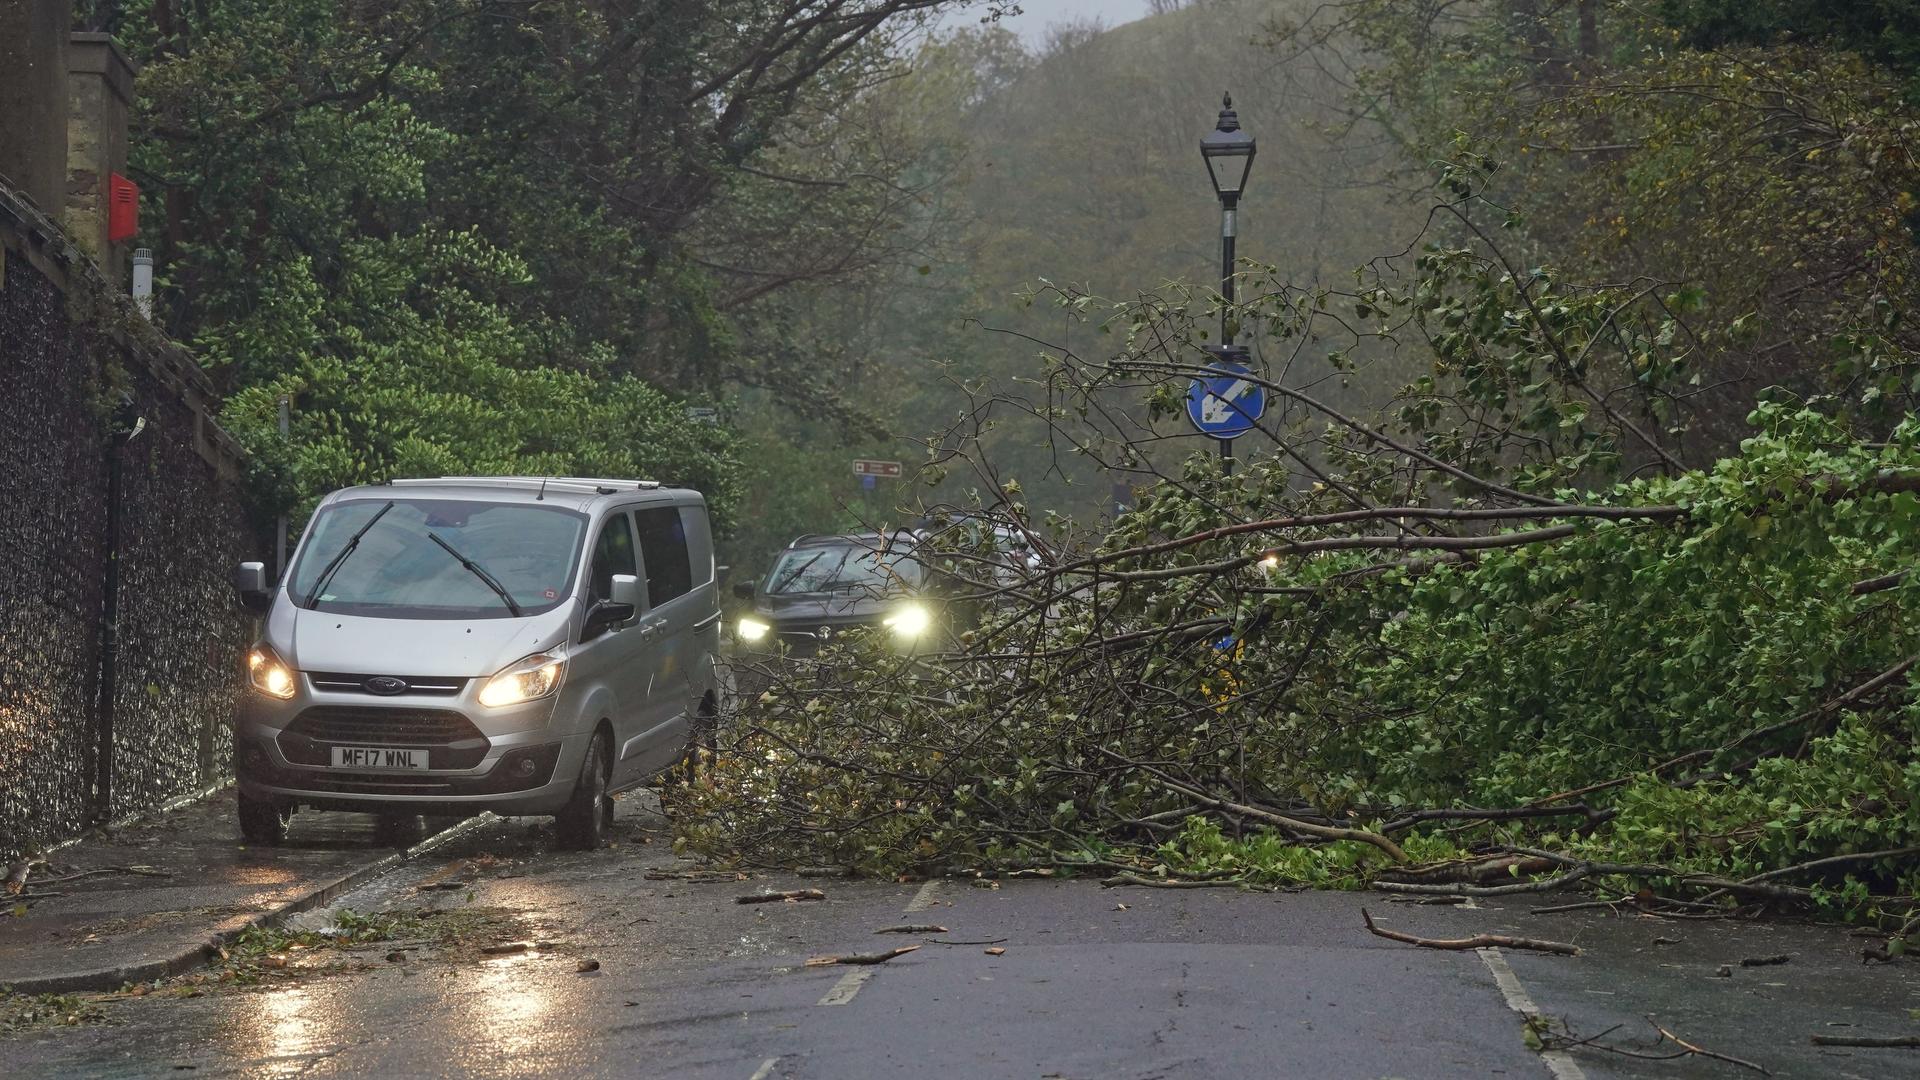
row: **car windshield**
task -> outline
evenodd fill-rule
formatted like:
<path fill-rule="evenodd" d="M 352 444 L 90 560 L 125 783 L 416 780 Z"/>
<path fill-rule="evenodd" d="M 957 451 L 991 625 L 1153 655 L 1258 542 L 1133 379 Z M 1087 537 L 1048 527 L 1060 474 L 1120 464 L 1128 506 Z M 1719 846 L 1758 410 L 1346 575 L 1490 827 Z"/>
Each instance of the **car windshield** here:
<path fill-rule="evenodd" d="M 906 551 L 884 553 L 856 544 L 814 546 L 787 550 L 768 575 L 764 592 L 768 595 L 788 595 L 862 590 L 880 594 L 905 592 L 917 587 L 923 581 L 921 568 Z"/>
<path fill-rule="evenodd" d="M 585 525 L 584 515 L 562 508 L 463 500 L 357 499 L 324 507 L 313 519 L 289 579 L 291 594 L 298 605 L 345 614 L 394 618 L 503 618 L 540 613 L 557 607 L 570 593 Z"/>

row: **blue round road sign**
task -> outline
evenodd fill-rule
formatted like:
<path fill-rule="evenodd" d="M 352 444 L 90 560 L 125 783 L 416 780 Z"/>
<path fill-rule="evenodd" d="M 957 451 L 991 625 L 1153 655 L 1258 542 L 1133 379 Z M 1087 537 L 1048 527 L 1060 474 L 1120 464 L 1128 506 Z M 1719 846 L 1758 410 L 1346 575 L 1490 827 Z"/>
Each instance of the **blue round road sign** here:
<path fill-rule="evenodd" d="M 1265 387 L 1248 379 L 1252 369 L 1239 363 L 1223 361 L 1210 365 L 1210 370 L 1217 373 L 1195 378 L 1190 385 L 1187 395 L 1187 413 L 1195 429 L 1202 434 L 1221 440 L 1233 439 L 1253 429 L 1264 412 L 1267 396 Z"/>

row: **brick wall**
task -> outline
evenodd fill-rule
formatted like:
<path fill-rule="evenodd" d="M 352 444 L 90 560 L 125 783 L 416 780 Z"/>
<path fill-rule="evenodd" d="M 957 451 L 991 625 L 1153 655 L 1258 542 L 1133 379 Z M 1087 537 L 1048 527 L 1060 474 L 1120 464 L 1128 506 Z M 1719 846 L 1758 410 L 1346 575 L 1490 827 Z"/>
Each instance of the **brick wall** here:
<path fill-rule="evenodd" d="M 248 627 L 228 585 L 230 571 L 251 545 L 236 485 L 238 454 L 209 416 L 216 403 L 209 383 L 189 358 L 148 329 L 86 259 L 11 191 L 0 193 L 0 545 L 0 859 L 71 836 L 93 819 L 127 815 L 216 782 L 228 773 L 228 728 Z M 109 558 L 117 554 L 118 579 L 113 691 L 101 694 Z M 119 465 L 117 512 L 109 514 L 110 465 Z M 111 712 L 112 746 L 103 738 L 103 714 Z M 110 799 L 101 789 L 103 762 L 110 782 Z"/>

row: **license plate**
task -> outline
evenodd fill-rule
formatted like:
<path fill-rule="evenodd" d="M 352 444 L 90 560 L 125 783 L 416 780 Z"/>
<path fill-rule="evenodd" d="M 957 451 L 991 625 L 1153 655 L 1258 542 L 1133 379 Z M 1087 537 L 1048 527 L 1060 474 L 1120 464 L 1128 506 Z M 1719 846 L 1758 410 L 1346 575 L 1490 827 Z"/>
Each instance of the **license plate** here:
<path fill-rule="evenodd" d="M 335 746 L 331 751 L 333 768 L 373 769 L 403 769 L 424 770 L 429 768 L 428 751 L 424 749 L 414 749 Z"/>

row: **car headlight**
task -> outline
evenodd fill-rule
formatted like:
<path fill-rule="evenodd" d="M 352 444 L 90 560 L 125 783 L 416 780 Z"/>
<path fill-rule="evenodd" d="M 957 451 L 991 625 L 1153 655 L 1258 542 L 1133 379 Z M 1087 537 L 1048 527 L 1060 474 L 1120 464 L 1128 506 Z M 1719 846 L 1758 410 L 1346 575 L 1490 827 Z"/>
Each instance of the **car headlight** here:
<path fill-rule="evenodd" d="M 737 623 L 736 634 L 737 638 L 741 641 L 750 643 L 759 641 L 766 637 L 771 628 L 767 623 L 751 618 L 743 618 Z"/>
<path fill-rule="evenodd" d="M 295 691 L 294 672 L 269 645 L 262 643 L 254 646 L 249 652 L 247 658 L 249 681 L 253 688 L 272 697 L 283 700 L 291 698 Z"/>
<path fill-rule="evenodd" d="M 910 639 L 917 638 L 923 634 L 932 626 L 932 613 L 921 604 L 907 604 L 899 608 L 891 615 L 883 619 L 883 625 L 890 627 L 897 636 Z"/>
<path fill-rule="evenodd" d="M 490 707 L 499 707 L 516 704 L 550 695 L 559 688 L 566 666 L 566 660 L 563 654 L 554 652 L 530 655 L 508 666 L 488 679 L 478 695 L 479 704 Z"/>

